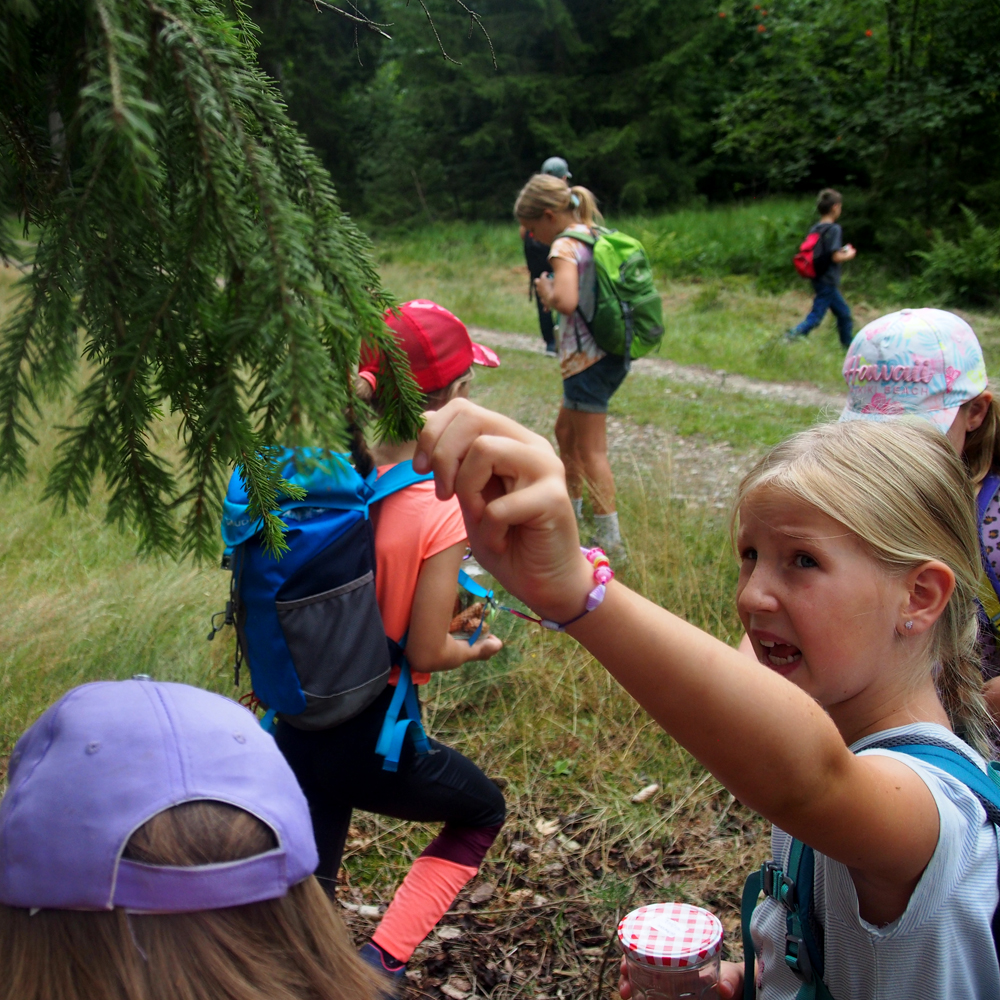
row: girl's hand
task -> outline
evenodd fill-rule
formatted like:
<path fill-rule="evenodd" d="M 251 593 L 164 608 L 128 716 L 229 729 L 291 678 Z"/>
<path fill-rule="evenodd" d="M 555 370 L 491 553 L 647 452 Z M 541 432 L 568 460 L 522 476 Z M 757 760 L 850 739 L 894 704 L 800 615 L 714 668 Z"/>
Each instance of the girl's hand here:
<path fill-rule="evenodd" d="M 416 471 L 434 471 L 437 494 L 442 500 L 456 494 L 461 504 L 471 548 L 480 564 L 508 590 L 544 618 L 562 623 L 581 614 L 593 585 L 593 569 L 580 552 L 576 520 L 566 489 L 564 468 L 548 441 L 509 419 L 459 398 L 437 411 L 428 413 L 413 462 Z"/>
<path fill-rule="evenodd" d="M 554 290 L 554 277 L 550 274 L 544 274 L 535 279 L 534 283 L 537 297 L 547 309 L 551 311 L 551 306 Z"/>
<path fill-rule="evenodd" d="M 744 987 L 744 964 L 724 961 L 721 962 L 719 983 L 716 988 L 717 993 L 722 1000 L 738 1000 L 742 995 Z"/>
<path fill-rule="evenodd" d="M 720 968 L 720 977 L 716 987 L 716 991 L 721 1000 L 738 1000 L 743 991 L 744 975 L 744 966 L 741 964 L 723 961 Z M 623 955 L 621 962 L 620 970 L 619 991 L 622 1000 L 631 1000 L 632 990 L 628 975 L 627 961 Z"/>
<path fill-rule="evenodd" d="M 491 658 L 499 652 L 503 647 L 503 642 L 495 635 L 489 634 L 479 638 L 476 642 L 471 645 L 467 662 L 472 661 L 485 661 Z"/>
<path fill-rule="evenodd" d="M 622 1000 L 631 1000 L 632 994 L 631 984 L 629 978 L 627 960 L 623 954 L 620 965 L 620 976 L 618 990 Z"/>

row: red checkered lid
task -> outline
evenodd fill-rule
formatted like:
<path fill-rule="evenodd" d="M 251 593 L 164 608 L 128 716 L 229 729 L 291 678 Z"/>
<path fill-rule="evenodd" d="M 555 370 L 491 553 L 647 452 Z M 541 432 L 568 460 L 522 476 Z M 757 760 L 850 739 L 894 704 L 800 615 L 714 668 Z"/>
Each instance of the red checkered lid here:
<path fill-rule="evenodd" d="M 627 914 L 618 925 L 618 936 L 623 949 L 633 960 L 651 965 L 679 968 L 698 967 L 720 952 L 723 936 L 723 928 L 718 918 L 709 911 L 685 903 L 659 903 L 641 907 Z"/>

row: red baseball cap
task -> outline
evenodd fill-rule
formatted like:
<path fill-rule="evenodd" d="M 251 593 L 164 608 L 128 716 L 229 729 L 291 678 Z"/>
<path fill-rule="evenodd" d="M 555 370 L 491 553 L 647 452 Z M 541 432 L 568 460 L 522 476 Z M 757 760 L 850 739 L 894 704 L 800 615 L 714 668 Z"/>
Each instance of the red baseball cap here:
<path fill-rule="evenodd" d="M 429 394 L 445 388 L 470 368 L 473 363 L 496 368 L 500 363 L 495 352 L 472 341 L 465 325 L 450 311 L 431 301 L 417 299 L 402 304 L 397 311 L 387 310 L 384 315 L 385 322 L 395 333 L 398 341 L 408 357 L 413 377 L 422 392 Z M 380 356 L 375 352 L 362 349 L 360 374 L 377 373 L 380 366 Z"/>

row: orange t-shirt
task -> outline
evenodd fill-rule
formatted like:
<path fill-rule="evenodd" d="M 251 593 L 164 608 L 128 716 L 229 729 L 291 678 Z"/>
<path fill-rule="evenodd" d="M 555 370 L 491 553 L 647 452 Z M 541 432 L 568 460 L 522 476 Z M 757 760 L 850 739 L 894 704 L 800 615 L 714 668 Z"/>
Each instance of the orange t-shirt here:
<path fill-rule="evenodd" d="M 386 634 L 397 642 L 408 630 L 418 576 L 425 560 L 466 539 L 467 534 L 457 496 L 442 502 L 435 496 L 433 479 L 410 486 L 385 498 L 373 507 L 371 515 L 375 534 L 376 576 L 376 595 Z M 429 673 L 413 672 L 412 677 L 415 684 L 426 683 L 430 678 Z M 398 668 L 393 667 L 389 684 L 396 684 Z M 380 476 L 392 466 L 387 465 L 378 468 Z"/>

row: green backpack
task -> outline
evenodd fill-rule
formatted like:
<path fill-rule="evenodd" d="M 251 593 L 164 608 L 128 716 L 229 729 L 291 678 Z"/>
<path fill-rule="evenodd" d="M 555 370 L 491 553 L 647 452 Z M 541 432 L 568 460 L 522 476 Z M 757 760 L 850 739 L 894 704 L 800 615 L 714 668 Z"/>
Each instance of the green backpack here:
<path fill-rule="evenodd" d="M 570 230 L 564 231 L 559 237 L 570 237 L 592 247 L 597 281 L 594 313 L 590 319 L 577 310 L 598 346 L 606 353 L 625 357 L 626 369 L 631 359 L 643 356 L 659 345 L 664 332 L 661 299 L 654 286 L 650 263 L 641 242 L 621 232 L 595 227 L 596 234 Z"/>

